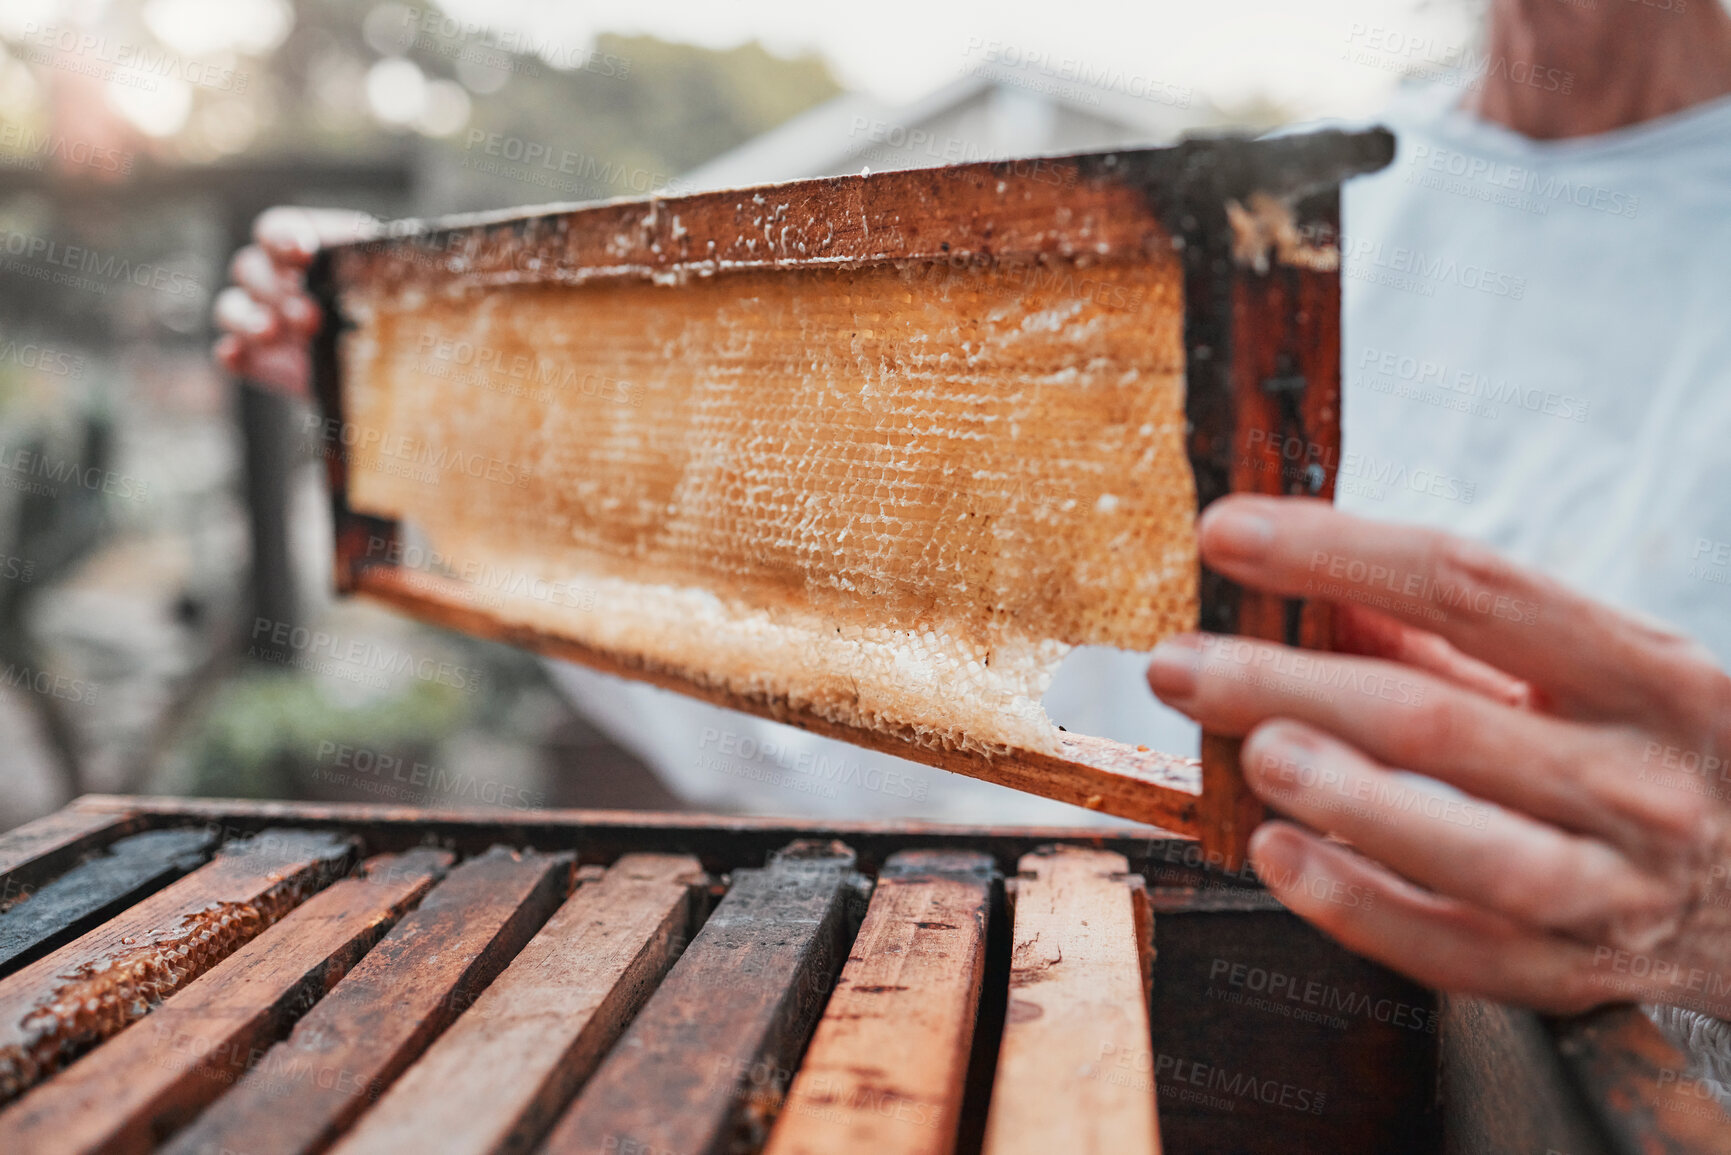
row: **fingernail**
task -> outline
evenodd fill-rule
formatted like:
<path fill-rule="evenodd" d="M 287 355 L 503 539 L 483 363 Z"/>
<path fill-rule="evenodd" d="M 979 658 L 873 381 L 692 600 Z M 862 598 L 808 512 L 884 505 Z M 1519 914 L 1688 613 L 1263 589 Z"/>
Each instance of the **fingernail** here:
<path fill-rule="evenodd" d="M 309 300 L 298 296 L 289 296 L 282 301 L 280 307 L 283 314 L 290 323 L 298 327 L 308 326 L 316 317 L 316 310 Z"/>
<path fill-rule="evenodd" d="M 1304 771 L 1310 768 L 1317 752 L 1317 745 L 1309 733 L 1295 725 L 1279 720 L 1261 724 L 1247 737 L 1243 750 L 1243 765 L 1251 772 L 1252 784 L 1289 792 L 1302 783 Z"/>
<path fill-rule="evenodd" d="M 1273 523 L 1265 517 L 1235 503 L 1212 506 L 1203 516 L 1199 531 L 1209 553 L 1245 561 L 1259 560 L 1274 542 L 1275 531 Z"/>
<path fill-rule="evenodd" d="M 1247 742 L 1242 760 L 1249 784 L 1257 793 L 1291 794 L 1301 783 L 1301 773 L 1293 751 L 1274 740 L 1265 739 L 1252 748 Z"/>
<path fill-rule="evenodd" d="M 1186 698 L 1195 693 L 1198 683 L 1198 674 L 1202 656 L 1199 647 L 1199 640 L 1193 635 L 1180 635 L 1161 642 L 1151 654 L 1147 675 L 1151 687 L 1161 698 Z"/>
<path fill-rule="evenodd" d="M 315 228 L 308 222 L 295 220 L 288 227 L 289 240 L 300 252 L 309 257 L 316 253 L 319 247 L 319 236 Z"/>
<path fill-rule="evenodd" d="M 1309 848 L 1306 842 L 1295 830 L 1280 824 L 1267 824 L 1257 829 L 1250 838 L 1249 851 L 1259 880 L 1271 888 L 1287 887 L 1305 873 L 1309 856 Z"/>

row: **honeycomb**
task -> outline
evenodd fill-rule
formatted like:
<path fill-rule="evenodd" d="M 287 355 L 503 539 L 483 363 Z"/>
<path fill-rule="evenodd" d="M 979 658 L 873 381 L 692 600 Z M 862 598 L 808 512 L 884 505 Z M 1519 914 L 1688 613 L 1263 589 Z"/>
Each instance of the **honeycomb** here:
<path fill-rule="evenodd" d="M 198 872 L 146 901 L 118 921 L 128 924 L 118 939 L 92 946 L 90 937 L 111 937 L 105 927 L 11 976 L 0 987 L 0 1010 L 23 1004 L 23 1013 L 0 1037 L 0 1104 L 13 1098 L 92 1047 L 143 1017 L 180 987 L 204 974 L 281 918 L 328 881 L 338 860 L 321 864 L 288 864 L 248 901 L 212 899 L 196 910 L 176 909 L 178 891 L 203 885 Z M 326 837 L 321 847 L 308 837 L 279 847 L 268 842 L 242 842 L 203 870 L 236 868 L 238 858 L 284 857 L 302 842 L 316 853 L 332 849 Z M 59 961 L 70 954 L 86 960 L 70 967 Z"/>
<path fill-rule="evenodd" d="M 1141 650 L 1196 622 L 1195 490 L 1185 451 L 1181 271 L 1165 251 L 1134 261 L 965 265 L 913 261 L 847 269 L 736 272 L 669 285 L 627 281 L 600 284 L 346 290 L 344 430 L 351 507 L 411 524 L 426 548 L 412 561 L 463 581 L 499 620 L 582 643 L 768 705 L 778 715 L 803 713 L 943 749 L 1057 751 L 1058 734 L 1039 702 L 1065 652 L 1082 643 Z"/>

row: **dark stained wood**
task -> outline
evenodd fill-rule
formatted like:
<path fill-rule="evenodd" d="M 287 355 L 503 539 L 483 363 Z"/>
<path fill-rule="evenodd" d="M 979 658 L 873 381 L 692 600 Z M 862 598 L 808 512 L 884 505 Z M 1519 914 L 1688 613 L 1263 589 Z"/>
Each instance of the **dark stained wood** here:
<path fill-rule="evenodd" d="M 81 799 L 60 810 L 0 834 L 0 910 L 5 910 L 26 898 L 47 880 L 73 866 L 81 856 L 139 828 L 136 819 L 127 814 L 118 814 L 107 808 L 87 808 Z"/>
<path fill-rule="evenodd" d="M 1618 1155 L 1682 1155 L 1706 1151 L 1731 1151 L 1731 1120 L 1716 1100 L 1725 1087 L 1694 1068 L 1664 1037 L 1638 1006 L 1613 1004 L 1570 1019 L 1541 1019 L 1564 1067 L 1583 1099 L 1597 1106 L 1610 1149 Z"/>
<path fill-rule="evenodd" d="M 1192 886 L 1267 897 L 1249 869 L 1229 877 L 1206 868 L 1200 846 L 1155 828 L 1130 825 L 995 827 L 907 821 L 895 823 L 640 811 L 428 809 L 358 803 L 335 804 L 244 800 L 139 798 L 91 795 L 85 805 L 123 810 L 146 824 L 175 824 L 191 819 L 215 822 L 240 833 L 286 824 L 340 826 L 362 838 L 371 851 L 406 850 L 429 840 L 475 855 L 498 843 L 577 851 L 582 864 L 608 864 L 623 854 L 667 852 L 696 855 L 709 872 L 718 874 L 763 863 L 772 852 L 799 838 L 842 840 L 857 852 L 861 871 L 871 875 L 895 852 L 935 845 L 990 853 L 1001 871 L 1013 873 L 1021 856 L 1043 845 L 1060 842 L 1109 850 L 1127 856 L 1136 872 L 1173 886 Z"/>
<path fill-rule="evenodd" d="M 1153 891 L 1155 967 L 1152 1006 L 1152 1049 L 1132 1065 L 1157 1081 L 1162 1136 L 1171 1152 L 1280 1152 L 1284 1155 L 1338 1155 L 1343 1152 L 1434 1154 L 1439 1126 L 1435 1105 L 1438 1024 L 1434 994 L 1349 952 L 1288 912 L 1268 909 L 1265 892 L 1254 905 L 1243 895 L 1211 887 L 1189 894 L 1162 888 Z M 1543 1147 L 1505 1149 L 1545 1155 Z"/>
<path fill-rule="evenodd" d="M 975 853 L 935 850 L 902 852 L 885 864 L 847 962 L 792 1085 L 764 1155 L 875 1155 L 889 1150 L 911 1155 L 948 1155 L 955 1147 L 982 978 L 995 871 L 991 858 Z"/>
<path fill-rule="evenodd" d="M 1478 998 L 1444 995 L 1441 999 L 1440 1075 L 1445 1155 L 1500 1155 L 1513 1151 L 1562 1152 L 1571 1155 L 1613 1155 L 1614 1150 L 1593 1120 L 1589 1104 L 1580 1098 L 1536 1015 Z M 1708 1146 L 1699 1151 L 1722 1151 L 1728 1148 Z"/>
<path fill-rule="evenodd" d="M 1331 259 L 1287 264 L 1271 258 L 1262 270 L 1229 258 L 1220 248 L 1241 241 L 1245 226 L 1202 228 L 1188 266 L 1187 290 L 1216 303 L 1197 320 L 1205 332 L 1191 338 L 1192 457 L 1210 462 L 1209 485 L 1199 470 L 1198 509 L 1229 492 L 1333 499 L 1340 460 L 1340 301 L 1338 193 L 1331 189 L 1278 209 L 1259 196 L 1247 197 L 1267 214 L 1284 217 L 1300 236 L 1317 238 Z M 1203 567 L 1203 628 L 1316 649 L 1331 649 L 1331 609 L 1327 602 L 1291 600 L 1241 587 Z M 1244 866 L 1249 836 L 1268 811 L 1241 781 L 1240 739 L 1207 733 L 1202 744 L 1202 799 L 1197 823 L 1210 857 L 1229 871 Z M 1236 200 L 1215 199 L 1214 205 L 1229 205 L 1243 222 L 1249 212 Z M 1197 374 L 1217 377 L 1214 391 L 1196 389 Z M 1201 358 L 1198 346 L 1206 341 L 1212 355 Z M 1230 335 L 1223 341 L 1215 319 Z"/>
<path fill-rule="evenodd" d="M 1008 882 L 1002 882 L 994 888 L 987 935 L 981 997 L 976 1016 L 973 1045 L 970 1055 L 956 1150 L 971 1155 L 982 1150 L 992 1092 L 1007 1013 L 1012 965 L 1013 931 Z M 1011 874 L 1019 860 L 1018 856 L 1010 860 Z"/>
<path fill-rule="evenodd" d="M 384 237 L 328 251 L 314 287 L 330 276 L 418 288 L 661 280 L 751 269 L 831 268 L 896 260 L 939 260 L 964 269 L 970 260 L 1021 257 L 1129 256 L 1198 227 L 1184 218 L 1204 196 L 1244 198 L 1258 189 L 1276 195 L 1327 188 L 1356 173 L 1378 169 L 1393 156 L 1388 133 L 1328 131 L 1265 141 L 1223 138 L 1165 148 L 990 162 L 816 179 L 763 187 L 624 201 L 559 210 L 516 210 L 388 225 Z M 1054 216 L 1054 206 L 1070 207 L 1070 214 Z"/>
<path fill-rule="evenodd" d="M 1141 919 L 1134 896 L 1142 880 L 1128 875 L 1122 855 L 1056 846 L 1024 858 L 1013 891 L 1014 926 L 1009 998 L 983 1150 L 989 1155 L 1037 1155 L 1060 1150 L 1081 1155 L 1158 1155 L 1162 1149 L 1155 1104 L 1155 1072 L 1137 1061 L 1148 1052 L 1149 1027 L 1144 948 L 1136 939 Z"/>
<path fill-rule="evenodd" d="M 349 867 L 355 844 L 344 835 L 268 829 L 250 838 L 224 847 L 211 863 L 161 890 L 119 916 L 0 981 L 0 1102 L 8 1101 L 95 1044 L 115 1034 L 240 948 Z"/>
<path fill-rule="evenodd" d="M 159 888 L 205 863 L 216 840 L 213 832 L 200 829 L 150 831 L 124 838 L 100 853 L 40 887 L 26 900 L 0 914 L 0 977 L 10 973 L 61 946 Z"/>
<path fill-rule="evenodd" d="M 571 889 L 572 856 L 525 853 L 501 847 L 458 866 L 315 1006 L 297 1022 L 289 1037 L 269 1050 L 243 1079 L 164 1149 L 184 1155 L 244 1151 L 251 1155 L 306 1155 L 323 1150 L 345 1132 L 456 1017 L 473 1003 L 546 921 Z M 420 1149 L 440 1149 L 436 1137 Z"/>
<path fill-rule="evenodd" d="M 1240 761 L 1242 739 L 1204 731 L 1201 741 L 1202 782 L 1197 819 L 1197 836 L 1208 854 L 1209 864 L 1231 872 L 1248 867 L 1248 841 L 1255 828 L 1268 817 L 1268 810 L 1244 782 Z"/>
<path fill-rule="evenodd" d="M 497 1153 L 525 1151 L 544 1133 L 653 990 L 693 930 L 695 888 L 705 877 L 695 859 L 669 855 L 631 855 L 620 860 L 597 880 L 586 881 L 472 1007 L 385 1095 L 335 1150 L 334 1155 L 392 1155 L 404 1151 Z"/>
<path fill-rule="evenodd" d="M 547 1137 L 544 1150 L 550 1153 L 588 1153 L 611 1150 L 669 1151 L 687 1155 L 707 1155 L 761 1142 L 766 1116 L 772 1116 L 846 954 L 858 892 L 852 852 L 837 843 L 799 843 L 776 855 L 765 869 L 736 871 L 726 896 L 622 1038 Z"/>
<path fill-rule="evenodd" d="M 147 1152 L 195 1115 L 246 1070 L 251 1058 L 280 1037 L 293 1019 L 325 994 L 432 884 L 453 859 L 448 852 L 427 849 L 370 861 L 359 876 L 335 883 L 302 904 L 180 992 L 139 1029 L 123 1033 L 53 1079 L 26 1094 L 0 1115 L 0 1150 L 11 1152 Z"/>

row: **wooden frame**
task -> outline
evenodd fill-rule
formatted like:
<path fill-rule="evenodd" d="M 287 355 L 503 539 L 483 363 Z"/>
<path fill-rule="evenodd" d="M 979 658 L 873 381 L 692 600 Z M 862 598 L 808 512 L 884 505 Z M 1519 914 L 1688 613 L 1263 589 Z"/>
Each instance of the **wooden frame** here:
<path fill-rule="evenodd" d="M 829 227 L 821 242 L 809 224 L 778 240 L 745 234 L 735 211 L 743 194 L 733 192 L 393 226 L 390 236 L 321 253 L 310 280 L 329 321 L 314 344 L 315 388 L 328 419 L 343 421 L 342 298 L 345 285 L 373 283 L 443 290 L 728 275 L 730 271 L 858 268 L 886 262 L 940 262 L 963 271 L 1011 262 L 1068 267 L 1087 261 L 1135 261 L 1176 249 L 1181 256 L 1188 451 L 1199 511 L 1224 493 L 1252 492 L 1332 497 L 1339 452 L 1339 182 L 1390 160 L 1393 138 L 1381 132 L 1328 132 L 1256 142 L 1231 139 L 1188 142 L 1174 148 L 981 164 L 777 185 L 775 198 L 800 205 L 800 217 Z M 379 555 L 379 540 L 397 540 L 397 524 L 351 508 L 345 455 L 326 455 L 335 517 L 337 585 L 462 632 L 499 639 L 887 752 L 1199 838 L 1213 861 L 1236 870 L 1263 808 L 1240 781 L 1237 741 L 1205 734 L 1200 762 L 1075 734 L 1062 734 L 1057 754 L 1021 749 L 995 754 L 917 745 L 899 734 L 857 729 L 542 630 L 515 625 Z M 1255 594 L 1205 569 L 1199 576 L 1200 628 L 1326 649 L 1331 634 L 1326 607 Z"/>
<path fill-rule="evenodd" d="M 1441 998 L 1345 951 L 1277 906 L 1264 890 L 1202 867 L 1196 844 L 1131 828 L 1005 828 L 845 823 L 811 826 L 784 819 L 582 811 L 429 811 L 401 807 L 86 796 L 58 813 L 0 836 L 0 890 L 23 903 L 80 859 L 140 831 L 198 827 L 227 843 L 276 828 L 349 841 L 385 884 L 414 885 L 414 869 L 380 864 L 459 857 L 502 878 L 563 863 L 590 877 L 631 855 L 690 855 L 714 878 L 762 866 L 778 847 L 801 843 L 816 853 L 842 839 L 853 851 L 853 868 L 868 878 L 930 880 L 917 866 L 949 855 L 955 867 L 1013 877 L 1027 856 L 1055 843 L 1126 864 L 1124 876 L 1148 913 L 1140 934 L 1153 981 L 1151 1050 L 1162 1085 L 1208 1087 L 1234 1098 L 1222 1108 L 1201 1096 L 1160 1095 L 1160 1138 L 1166 1151 L 1313 1152 L 1396 1150 L 1412 1155 L 1555 1150 L 1574 1155 L 1699 1155 L 1731 1149 L 1731 1123 L 1637 1007 L 1615 1006 L 1557 1020 L 1476 1000 Z M 1370 1009 L 1341 1028 L 1219 996 L 1225 964 L 1298 976 L 1350 994 Z M 1001 886 L 989 914 L 986 987 L 976 1040 L 1005 1030 L 1002 987 L 1028 959 L 1012 954 Z M 958 1150 L 977 1150 L 985 1132 L 984 1104 L 997 1055 L 975 1047 Z M 1220 1091 L 1248 1073 L 1293 1099 Z M 184 1082 L 208 1099 L 218 1085 L 203 1077 Z M 514 848 L 526 861 L 514 867 L 494 846 Z M 1401 1007 L 1408 1021 L 1374 1009 Z M 272 957 L 255 949 L 253 966 Z M 445 934 L 469 933 L 459 921 Z"/>

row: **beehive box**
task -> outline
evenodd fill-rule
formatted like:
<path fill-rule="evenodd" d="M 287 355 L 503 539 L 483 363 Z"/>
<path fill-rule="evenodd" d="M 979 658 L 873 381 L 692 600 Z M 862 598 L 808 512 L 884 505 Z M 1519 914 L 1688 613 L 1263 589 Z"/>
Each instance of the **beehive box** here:
<path fill-rule="evenodd" d="M 1337 947 L 1246 883 L 1200 867 L 1196 844 L 1143 830 L 950 828 L 574 811 L 490 812 L 90 796 L 0 840 L 0 1150 L 10 1152 L 555 1152 L 1101 1153 L 1567 1152 L 1571 1155 L 1699 1155 L 1731 1149 L 1731 1122 L 1637 1008 L 1619 1006 L 1567 1021 L 1430 993 Z"/>

